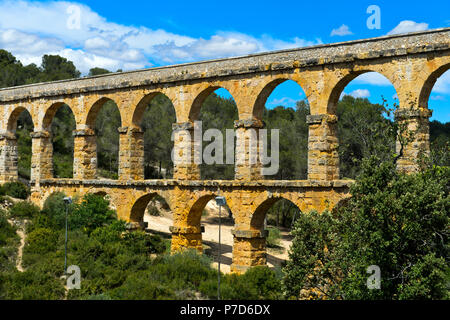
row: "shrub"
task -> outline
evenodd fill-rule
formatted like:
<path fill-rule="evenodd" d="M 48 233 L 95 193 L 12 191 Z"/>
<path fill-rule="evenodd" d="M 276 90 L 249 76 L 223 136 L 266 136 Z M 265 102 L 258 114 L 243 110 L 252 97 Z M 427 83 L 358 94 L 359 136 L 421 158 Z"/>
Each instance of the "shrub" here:
<path fill-rule="evenodd" d="M 24 202 L 19 202 L 13 205 L 10 209 L 10 215 L 15 218 L 27 219 L 31 219 L 39 214 L 40 211 L 38 207 L 32 203 L 27 201 L 22 201 Z"/>
<path fill-rule="evenodd" d="M 281 233 L 279 229 L 275 227 L 269 227 L 267 228 L 269 232 L 268 236 L 266 240 L 267 246 L 271 248 L 279 248 L 281 243 L 280 241 L 281 237 Z"/>
<path fill-rule="evenodd" d="M 71 229 L 82 229 L 89 234 L 94 230 L 98 228 L 109 224 L 116 220 L 116 215 L 114 211 L 109 208 L 109 201 L 102 196 L 91 194 L 86 194 L 83 198 L 82 203 L 74 206 L 74 208 L 69 215 L 69 220 Z"/>
<path fill-rule="evenodd" d="M 27 244 L 25 250 L 30 253 L 36 253 L 43 254 L 54 251 L 57 249 L 59 235 L 56 232 L 50 229 L 46 228 L 40 228 L 35 230 L 28 234 L 27 239 Z"/>
<path fill-rule="evenodd" d="M 278 279 L 275 272 L 266 266 L 259 266 L 250 269 L 242 276 L 244 283 L 256 289 L 257 295 L 257 299 L 266 299 L 273 300 L 282 298 L 281 289 L 281 279 Z"/>
<path fill-rule="evenodd" d="M 49 225 L 53 228 L 61 228 L 59 229 L 65 228 L 66 205 L 64 202 L 64 198 L 66 197 L 64 193 L 58 193 L 54 193 L 47 198 L 44 204 L 43 208 L 42 213 L 49 218 Z M 72 212 L 74 207 L 74 205 L 69 206 L 69 211 Z"/>
<path fill-rule="evenodd" d="M 373 158 L 364 162 L 362 173 L 351 188 L 352 199 L 333 213 L 313 214 L 301 215 L 293 231 L 294 239 L 285 270 L 284 288 L 289 297 L 302 297 L 302 290 L 309 290 L 312 298 L 344 299 L 447 299 L 450 293 L 446 289 L 446 280 L 448 249 L 450 198 L 448 192 L 450 184 L 450 168 L 436 167 L 414 174 L 406 175 L 397 172 L 395 164 L 390 162 L 382 163 Z M 381 290 L 368 290 L 367 285 L 367 268 L 372 265 L 377 265 L 381 270 Z"/>
<path fill-rule="evenodd" d="M 123 237 L 125 244 L 132 252 L 136 254 L 147 253 L 163 253 L 166 248 L 165 244 L 163 240 L 160 236 L 156 235 L 151 235 L 141 231 L 135 231 L 133 232 L 127 232 Z"/>
<path fill-rule="evenodd" d="M 26 200 L 28 198 L 31 192 L 30 191 L 29 186 L 28 188 L 25 184 L 18 182 L 8 182 L 3 185 L 0 189 L 0 195 L 8 195 L 14 198 Z"/>
<path fill-rule="evenodd" d="M 61 281 L 48 274 L 40 272 L 35 272 L 28 270 L 22 273 L 20 272 L 15 272 L 7 275 L 3 284 L 4 288 L 4 298 L 8 300 L 56 300 L 64 298 L 64 288 Z"/>
<path fill-rule="evenodd" d="M 0 246 L 4 246 L 8 243 L 10 238 L 12 238 L 16 236 L 16 230 L 7 220 L 5 216 L 5 212 L 2 210 L 0 210 Z"/>

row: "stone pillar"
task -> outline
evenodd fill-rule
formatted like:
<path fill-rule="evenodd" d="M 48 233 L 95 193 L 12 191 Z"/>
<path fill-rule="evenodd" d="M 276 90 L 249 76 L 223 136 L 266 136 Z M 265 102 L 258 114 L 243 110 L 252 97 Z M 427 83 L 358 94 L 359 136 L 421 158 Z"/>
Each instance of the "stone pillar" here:
<path fill-rule="evenodd" d="M 174 164 L 174 171 L 173 178 L 180 180 L 200 180 L 200 171 L 199 164 L 195 160 L 199 158 L 199 152 L 202 152 L 201 148 L 202 140 L 195 142 L 195 136 L 194 123 L 190 122 L 182 123 L 173 124 L 173 130 L 174 152 L 173 158 Z"/>
<path fill-rule="evenodd" d="M 91 180 L 96 179 L 97 175 L 97 151 L 95 131 L 91 129 L 84 129 L 82 130 L 76 130 L 73 132 L 74 140 L 74 162 L 73 166 L 74 170 L 74 179 L 79 180 Z"/>
<path fill-rule="evenodd" d="M 418 171 L 420 164 L 420 159 L 421 155 L 426 156 L 430 155 L 429 119 L 432 115 L 432 111 L 426 108 L 421 108 L 417 109 L 398 109 L 395 113 L 395 118 L 401 129 L 406 131 L 402 132 L 404 136 L 412 135 L 412 141 L 410 141 L 401 149 L 401 143 L 397 141 L 396 151 L 399 156 L 401 151 L 403 154 L 398 160 L 397 167 L 400 172 L 411 173 Z"/>
<path fill-rule="evenodd" d="M 32 150 L 31 173 L 31 180 L 37 183 L 41 180 L 48 179 L 53 179 L 53 152 L 52 137 L 50 132 L 46 131 L 42 131 L 40 132 L 35 132 L 31 133 L 32 141 Z"/>
<path fill-rule="evenodd" d="M 327 181 L 340 179 L 339 159 L 338 148 L 337 123 L 337 115 L 322 114 L 320 115 L 310 115 L 306 118 L 309 125 L 308 158 L 308 180 L 312 180 Z"/>
<path fill-rule="evenodd" d="M 265 125 L 261 120 L 255 119 L 243 120 L 235 121 L 236 136 L 235 161 L 235 179 L 241 181 L 261 180 L 265 178 L 262 173 L 262 164 L 260 160 L 259 149 L 261 147 L 259 130 L 264 129 Z"/>
<path fill-rule="evenodd" d="M 181 251 L 187 249 L 194 249 L 201 253 L 203 252 L 202 239 L 202 228 L 197 226 L 182 227 L 172 226 L 170 228 L 172 235 L 171 252 L 173 253 Z"/>
<path fill-rule="evenodd" d="M 17 139 L 15 135 L 11 132 L 8 132 L 0 134 L 0 184 L 7 182 L 18 181 L 18 154 Z"/>
<path fill-rule="evenodd" d="M 142 130 L 138 128 L 132 128 L 124 127 L 118 129 L 120 135 L 119 152 L 119 180 L 144 180 L 144 134 Z"/>
<path fill-rule="evenodd" d="M 233 254 L 231 269 L 231 272 L 238 273 L 245 273 L 250 267 L 261 266 L 266 266 L 267 262 L 266 243 L 266 239 L 268 235 L 268 230 L 261 231 L 249 230 L 233 230 L 232 232 L 234 237 Z"/>

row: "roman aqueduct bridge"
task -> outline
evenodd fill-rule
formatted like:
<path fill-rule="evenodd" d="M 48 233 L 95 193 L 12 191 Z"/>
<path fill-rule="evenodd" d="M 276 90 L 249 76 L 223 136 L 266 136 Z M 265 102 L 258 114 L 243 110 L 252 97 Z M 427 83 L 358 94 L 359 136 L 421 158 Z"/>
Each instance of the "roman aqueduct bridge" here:
<path fill-rule="evenodd" d="M 340 179 L 339 166 L 336 107 L 345 86 L 356 77 L 367 72 L 377 72 L 385 76 L 393 85 L 398 95 L 400 109 L 396 112 L 396 120 L 405 123 L 416 132 L 414 140 L 407 146 L 399 163 L 399 170 L 411 172 L 417 169 L 416 160 L 420 152 L 429 153 L 429 117 L 428 100 L 433 86 L 438 78 L 450 67 L 450 28 L 429 31 L 259 54 L 242 57 L 194 63 L 78 79 L 10 88 L 0 90 L 0 183 L 18 180 L 16 131 L 18 115 L 26 109 L 30 114 L 35 127 L 32 136 L 32 201 L 41 206 L 50 194 L 59 190 L 71 196 L 89 192 L 109 195 L 121 218 L 138 225 L 142 222 L 145 209 L 150 200 L 157 194 L 165 198 L 173 213 L 172 249 L 189 248 L 203 248 L 200 223 L 203 207 L 218 194 L 225 196 L 235 219 L 232 271 L 240 272 L 249 267 L 266 263 L 264 220 L 266 212 L 274 202 L 281 198 L 289 199 L 303 212 L 313 209 L 321 211 L 334 206 L 348 195 L 350 181 Z M 181 153 L 191 151 L 194 147 L 186 135 L 193 135 L 193 122 L 198 119 L 201 106 L 206 97 L 219 88 L 227 89 L 236 101 L 240 120 L 235 123 L 237 134 L 236 157 L 248 157 L 245 135 L 248 130 L 263 128 L 262 115 L 266 100 L 278 84 L 291 79 L 302 87 L 309 101 L 311 114 L 307 119 L 309 126 L 308 181 L 271 181 L 263 178 L 257 165 L 244 164 L 236 165 L 234 181 L 201 181 L 199 167 L 194 163 L 175 164 L 173 180 L 144 180 L 143 134 L 139 124 L 145 109 L 156 95 L 162 93 L 170 99 L 175 109 L 177 122 L 172 126 L 176 133 L 175 146 Z M 119 164 L 119 180 L 98 180 L 96 174 L 97 154 L 94 128 L 96 117 L 103 104 L 110 99 L 117 104 L 121 116 Z M 52 148 L 50 126 L 54 116 L 61 105 L 68 105 L 74 113 L 77 128 L 74 132 L 74 179 L 53 179 Z"/>

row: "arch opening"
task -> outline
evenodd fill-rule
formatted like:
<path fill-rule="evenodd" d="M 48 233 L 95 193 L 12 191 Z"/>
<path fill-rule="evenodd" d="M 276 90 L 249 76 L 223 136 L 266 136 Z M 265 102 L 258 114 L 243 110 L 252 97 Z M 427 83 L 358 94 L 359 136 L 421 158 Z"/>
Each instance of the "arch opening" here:
<path fill-rule="evenodd" d="M 174 144 L 172 140 L 172 126 L 176 121 L 176 113 L 172 102 L 167 96 L 161 93 L 152 93 L 143 98 L 136 108 L 133 117 L 133 124 L 136 128 L 140 128 L 144 133 L 144 175 L 145 179 L 169 179 L 173 177 L 173 164 L 171 154 Z"/>
<path fill-rule="evenodd" d="M 76 128 L 76 123 L 74 114 L 70 107 L 66 104 L 55 104 L 48 110 L 43 122 L 43 129 L 51 132 L 52 148 L 53 152 L 52 156 L 53 166 L 53 174 L 55 178 L 73 178 L 74 148 L 74 143 L 73 132 Z"/>
<path fill-rule="evenodd" d="M 389 159 L 396 151 L 396 134 L 394 129 L 394 112 L 399 106 L 399 102 L 397 92 L 393 84 L 382 74 L 371 71 L 362 71 L 349 74 L 340 81 L 332 91 L 328 104 L 328 114 L 337 115 L 337 133 L 340 174 L 341 178 L 355 179 L 360 173 L 362 160 L 371 156 L 376 156 L 380 159 Z"/>
<path fill-rule="evenodd" d="M 231 269 L 233 246 L 233 238 L 232 231 L 234 228 L 234 218 L 231 210 L 228 206 L 220 208 L 220 218 L 219 217 L 219 208 L 215 201 L 216 195 L 212 194 L 201 197 L 197 200 L 191 208 L 188 217 L 188 225 L 195 227 L 202 231 L 202 238 L 203 252 L 213 260 L 213 266 L 218 263 L 219 257 L 219 218 L 220 220 L 221 236 L 221 243 L 220 258 L 222 266 L 221 269 L 222 272 L 229 273 Z"/>
<path fill-rule="evenodd" d="M 157 193 L 149 193 L 136 200 L 131 210 L 130 218 L 130 222 L 138 224 L 144 229 L 149 231 L 167 235 L 168 238 L 171 234 L 169 229 L 172 224 L 173 216 L 171 209 L 165 198 Z"/>
<path fill-rule="evenodd" d="M 95 130 L 96 139 L 97 161 L 97 176 L 101 179 L 109 179 L 118 180 L 119 159 L 119 129 L 121 126 L 121 115 L 118 106 L 113 100 L 106 98 L 102 98 L 94 104 L 89 113 L 87 119 L 87 123 L 88 127 Z"/>
<path fill-rule="evenodd" d="M 426 81 L 421 93 L 420 106 L 433 110 L 433 115 L 429 122 L 430 152 L 430 159 L 433 164 L 437 166 L 450 166 L 450 116 L 449 111 L 450 105 L 450 63 L 437 69 Z"/>
<path fill-rule="evenodd" d="M 206 180 L 233 180 L 235 176 L 235 163 L 236 138 L 235 134 L 231 135 L 226 133 L 235 133 L 234 122 L 239 119 L 238 111 L 236 102 L 228 90 L 218 87 L 210 87 L 202 92 L 196 99 L 192 107 L 190 114 L 190 121 L 201 121 L 202 125 L 202 163 L 200 166 L 201 179 Z"/>
<path fill-rule="evenodd" d="M 25 182 L 29 182 L 31 178 L 31 166 L 32 144 L 32 140 L 31 133 L 34 132 L 34 125 L 32 117 L 28 110 L 22 107 L 17 107 L 12 113 L 8 121 L 7 130 L 16 136 L 16 141 L 17 153 L 12 156 L 18 158 L 12 161 L 17 161 L 17 166 L 14 170 L 18 171 L 11 174 L 17 175 L 19 179 Z"/>
<path fill-rule="evenodd" d="M 253 215 L 250 222 L 250 229 L 256 231 L 262 231 L 267 230 L 266 246 L 267 250 L 267 263 L 269 267 L 281 267 L 287 259 L 287 253 L 292 243 L 293 238 L 291 235 L 291 231 L 294 226 L 296 221 L 301 216 L 302 212 L 297 205 L 289 200 L 282 197 L 274 197 L 266 200 L 258 206 Z"/>
<path fill-rule="evenodd" d="M 308 130 L 307 117 L 310 113 L 310 109 L 307 97 L 303 89 L 297 82 L 287 79 L 277 79 L 268 84 L 259 95 L 254 110 L 254 117 L 264 120 L 268 133 L 267 142 L 268 146 L 268 150 L 267 154 L 273 155 L 276 150 L 272 150 L 271 140 L 272 130 L 279 130 L 279 171 L 274 175 L 265 178 L 275 180 L 300 180 L 307 179 L 308 145 Z"/>

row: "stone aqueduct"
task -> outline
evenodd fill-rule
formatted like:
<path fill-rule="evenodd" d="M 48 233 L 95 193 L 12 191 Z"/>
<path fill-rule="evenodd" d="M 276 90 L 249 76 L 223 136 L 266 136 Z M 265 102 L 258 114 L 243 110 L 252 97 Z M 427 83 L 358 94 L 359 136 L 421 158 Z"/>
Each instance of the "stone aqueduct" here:
<path fill-rule="evenodd" d="M 435 81 L 450 67 L 450 28 L 430 31 L 252 55 L 242 57 L 187 64 L 79 79 L 32 85 L 0 90 L 0 182 L 18 180 L 16 130 L 18 115 L 26 109 L 32 117 L 34 128 L 32 135 L 32 200 L 40 206 L 52 192 L 63 191 L 68 195 L 83 194 L 87 192 L 108 194 L 117 210 L 119 217 L 137 225 L 142 223 L 145 208 L 152 197 L 157 194 L 165 198 L 173 213 L 172 249 L 191 248 L 202 249 L 201 214 L 206 204 L 218 194 L 225 196 L 235 219 L 232 271 L 240 272 L 249 267 L 266 263 L 264 220 L 267 209 L 281 197 L 292 201 L 303 212 L 313 209 L 321 211 L 334 206 L 348 195 L 350 181 L 340 180 L 339 167 L 336 106 L 343 89 L 353 79 L 366 72 L 378 72 L 390 80 L 397 92 L 400 108 L 396 115 L 396 120 L 406 122 L 411 129 L 417 129 L 414 141 L 409 144 L 399 162 L 399 169 L 410 172 L 415 170 L 418 153 L 429 151 L 429 120 L 428 99 Z M 176 111 L 175 146 L 182 152 L 192 151 L 193 145 L 185 135 L 193 135 L 193 122 L 198 119 L 201 105 L 208 95 L 219 88 L 226 88 L 236 101 L 239 117 L 235 124 L 237 132 L 236 157 L 248 157 L 248 150 L 245 146 L 245 132 L 251 128 L 263 128 L 262 115 L 266 100 L 276 86 L 287 80 L 293 80 L 303 88 L 309 101 L 311 113 L 307 120 L 309 125 L 308 181 L 274 181 L 262 179 L 258 165 L 236 165 L 234 181 L 201 181 L 198 166 L 192 163 L 175 166 L 173 180 L 144 180 L 143 134 L 139 124 L 144 111 L 153 97 L 161 92 L 171 100 Z M 96 139 L 94 129 L 96 116 L 102 106 L 109 98 L 118 105 L 121 116 L 119 164 L 119 180 L 96 180 Z M 74 132 L 74 179 L 54 179 L 52 171 L 52 147 L 50 126 L 57 109 L 66 103 L 74 113 L 77 128 Z"/>

